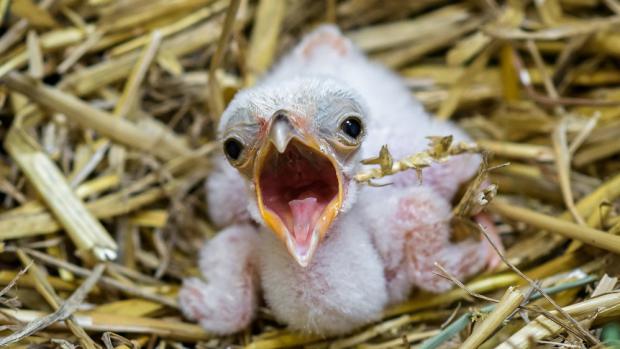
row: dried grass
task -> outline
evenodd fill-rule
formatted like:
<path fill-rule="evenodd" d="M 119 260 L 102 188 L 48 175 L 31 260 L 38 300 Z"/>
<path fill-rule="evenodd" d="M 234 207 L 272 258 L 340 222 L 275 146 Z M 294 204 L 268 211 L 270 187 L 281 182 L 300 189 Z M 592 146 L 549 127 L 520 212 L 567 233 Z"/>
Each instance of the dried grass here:
<path fill-rule="evenodd" d="M 619 337 L 620 301 L 617 283 L 620 248 L 620 73 L 616 61 L 620 54 L 620 4 L 616 0 L 474 1 L 419 0 L 415 1 L 345 0 L 175 0 L 0 0 L 0 123 L 0 343 L 20 348 L 30 345 L 65 348 L 157 348 L 189 346 L 216 348 L 232 345 L 258 349 L 289 347 L 327 348 L 464 347 L 470 348 L 599 347 Z M 214 337 L 181 317 L 175 299 L 182 278 L 196 274 L 196 248 L 216 232 L 207 219 L 202 181 L 209 175 L 209 156 L 218 146 L 213 142 L 214 126 L 225 105 L 237 90 L 253 83 L 301 35 L 322 22 L 335 22 L 371 57 L 400 72 L 414 95 L 440 118 L 457 121 L 476 139 L 476 144 L 453 144 L 447 134 L 430 140 L 429 151 L 394 160 L 385 147 L 356 178 L 363 183 L 389 182 L 389 174 L 406 170 L 416 170 L 464 152 L 486 152 L 488 161 L 456 207 L 454 224 L 475 229 L 468 217 L 484 208 L 493 214 L 506 247 L 504 266 L 482 274 L 442 295 L 415 293 L 409 301 L 387 309 L 381 321 L 348 336 L 330 339 L 287 332 L 265 309 L 248 331 L 232 336 Z M 482 183 L 494 183 L 481 192 L 475 189 Z"/>

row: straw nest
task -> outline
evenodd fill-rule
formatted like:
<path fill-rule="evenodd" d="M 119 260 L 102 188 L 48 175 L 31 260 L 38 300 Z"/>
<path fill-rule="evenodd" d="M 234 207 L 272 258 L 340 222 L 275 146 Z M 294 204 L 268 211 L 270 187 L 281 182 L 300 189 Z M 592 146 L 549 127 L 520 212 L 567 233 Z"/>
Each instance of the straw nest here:
<path fill-rule="evenodd" d="M 612 346 L 620 335 L 620 297 L 616 280 L 620 245 L 620 161 L 620 69 L 620 3 L 616 0 L 474 1 L 288 0 L 237 1 L 215 0 L 0 0 L 0 139 L 0 345 L 72 348 L 162 348 L 243 346 L 258 349 L 295 346 L 389 348 L 402 346 L 484 348 L 566 347 L 571 348 Z M 468 226 L 469 216 L 482 208 L 494 214 L 506 247 L 503 268 L 480 275 L 442 295 L 414 294 L 410 301 L 388 309 L 382 321 L 343 338 L 322 338 L 287 332 L 264 308 L 250 329 L 234 336 L 215 337 L 181 318 L 175 298 L 182 278 L 197 273 L 195 259 L 198 246 L 216 233 L 206 218 L 203 181 L 209 174 L 209 155 L 219 149 L 213 141 L 213 127 L 226 103 L 237 90 L 254 82 L 300 35 L 323 22 L 336 22 L 369 56 L 398 71 L 410 85 L 412 93 L 440 118 L 457 120 L 478 143 L 453 145 L 448 138 L 434 138 L 428 151 L 405 159 L 392 159 L 385 148 L 358 179 L 364 182 L 396 171 L 419 168 L 463 151 L 485 151 L 488 160 L 475 183 L 495 183 L 480 193 L 469 189 L 455 210 L 455 226 Z"/>

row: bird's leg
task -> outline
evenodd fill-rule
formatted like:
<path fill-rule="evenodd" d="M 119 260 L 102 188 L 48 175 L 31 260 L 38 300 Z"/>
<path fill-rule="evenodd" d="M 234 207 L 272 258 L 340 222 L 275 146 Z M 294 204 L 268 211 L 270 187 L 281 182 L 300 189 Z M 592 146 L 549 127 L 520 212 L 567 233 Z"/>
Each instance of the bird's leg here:
<path fill-rule="evenodd" d="M 410 217 L 416 217 L 416 224 L 409 233 L 407 260 L 409 260 L 410 274 L 418 286 L 429 291 L 438 292 L 445 291 L 453 286 L 451 281 L 438 276 L 435 263 L 439 264 L 460 281 L 482 270 L 487 266 L 493 268 L 499 264 L 499 257 L 486 239 L 479 240 L 473 237 L 457 243 L 450 242 L 451 231 L 450 226 L 451 212 L 445 210 L 446 205 L 441 205 L 436 202 L 443 199 L 434 197 L 433 202 L 424 202 L 424 196 L 416 198 L 403 198 L 400 203 L 401 207 L 401 214 L 407 217 L 407 210 L 420 211 L 424 207 L 423 214 L 409 212 Z M 480 214 L 479 218 L 487 229 L 491 228 L 493 232 L 489 234 L 495 244 L 501 247 L 501 242 L 492 223 L 486 216 Z"/>
<path fill-rule="evenodd" d="M 207 330 L 214 333 L 225 334 L 233 333 L 243 329 L 251 322 L 256 312 L 258 293 L 258 282 L 255 251 L 257 239 L 257 230 L 249 224 L 231 226 L 223 230 L 205 244 L 201 251 L 199 266 L 205 280 L 198 278 L 186 279 L 179 294 L 179 303 L 184 314 L 190 319 L 199 321 L 202 326 Z"/>
<path fill-rule="evenodd" d="M 490 250 L 486 241 L 477 240 L 473 238 L 457 243 L 452 243 L 450 226 L 451 214 L 450 204 L 444 197 L 428 187 L 412 187 L 404 189 L 395 188 L 382 199 L 377 198 L 370 206 L 371 210 L 365 215 L 374 218 L 368 224 L 373 232 L 376 247 L 384 261 L 386 279 L 392 302 L 397 302 L 405 299 L 414 285 L 431 292 L 442 292 L 452 287 L 452 282 L 436 274 L 437 270 L 435 263 L 441 264 L 447 271 L 461 280 L 483 269 L 488 262 Z"/>

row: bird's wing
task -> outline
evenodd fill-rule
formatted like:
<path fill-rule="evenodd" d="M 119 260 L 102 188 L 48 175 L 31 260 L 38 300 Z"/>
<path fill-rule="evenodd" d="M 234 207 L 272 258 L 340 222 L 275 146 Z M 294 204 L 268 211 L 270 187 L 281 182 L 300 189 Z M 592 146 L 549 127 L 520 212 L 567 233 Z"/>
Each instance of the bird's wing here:
<path fill-rule="evenodd" d="M 219 227 L 224 227 L 236 223 L 246 222 L 250 220 L 250 215 L 248 211 L 249 198 L 245 182 L 241 175 L 228 163 L 223 155 L 214 158 L 214 167 L 206 182 L 206 187 L 208 210 L 209 217 L 214 224 Z"/>

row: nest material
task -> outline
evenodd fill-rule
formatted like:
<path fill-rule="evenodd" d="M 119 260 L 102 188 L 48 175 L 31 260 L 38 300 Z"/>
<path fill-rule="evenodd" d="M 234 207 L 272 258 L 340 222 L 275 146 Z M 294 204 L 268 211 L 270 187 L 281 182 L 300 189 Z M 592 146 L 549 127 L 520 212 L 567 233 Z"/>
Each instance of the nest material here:
<path fill-rule="evenodd" d="M 0 134 L 3 141 L 0 163 L 0 343 L 16 346 L 115 348 L 196 345 L 203 347 L 243 346 L 260 349 L 295 346 L 388 348 L 415 345 L 423 347 L 600 347 L 620 338 L 620 295 L 617 290 L 620 219 L 618 201 L 620 193 L 620 74 L 616 61 L 620 53 L 620 3 L 614 0 L 479 1 L 281 0 L 241 1 L 209 0 L 0 0 Z M 467 190 L 454 214 L 462 221 L 483 207 L 495 214 L 506 248 L 503 267 L 463 284 L 455 280 L 455 290 L 439 295 L 414 294 L 409 301 L 386 310 L 383 320 L 347 337 L 329 339 L 289 333 L 264 309 L 247 332 L 219 338 L 182 319 L 175 298 L 182 278 L 196 274 L 196 248 L 215 233 L 207 218 L 202 182 L 209 174 L 209 155 L 218 149 L 213 142 L 214 126 L 226 103 L 237 90 L 253 83 L 299 36 L 322 22 L 335 22 L 372 58 L 399 72 L 409 84 L 414 95 L 439 118 L 456 120 L 477 140 L 477 146 L 451 144 L 436 138 L 428 152 L 394 160 L 385 149 L 366 163 L 380 165 L 359 175 L 363 183 L 400 170 L 414 169 L 463 151 L 482 150 L 489 153 L 489 180 L 500 192 Z"/>

